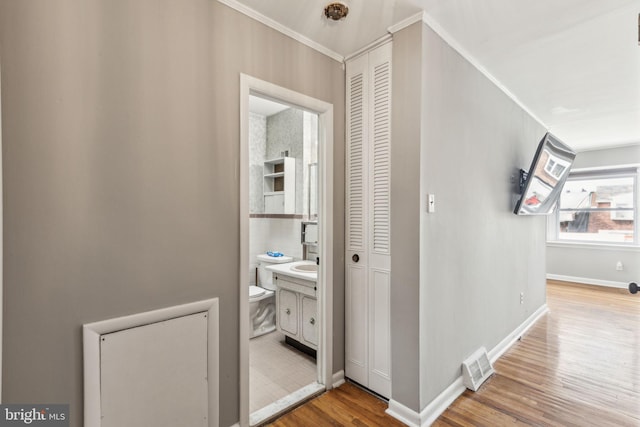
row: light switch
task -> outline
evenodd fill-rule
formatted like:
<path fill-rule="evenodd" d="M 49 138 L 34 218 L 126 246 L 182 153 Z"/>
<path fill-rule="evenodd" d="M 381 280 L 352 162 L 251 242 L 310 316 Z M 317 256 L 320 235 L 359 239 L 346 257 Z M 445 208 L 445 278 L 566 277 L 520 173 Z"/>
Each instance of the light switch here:
<path fill-rule="evenodd" d="M 434 213 L 435 211 L 435 195 L 433 194 L 428 194 L 427 208 L 427 212 L 430 213 Z"/>

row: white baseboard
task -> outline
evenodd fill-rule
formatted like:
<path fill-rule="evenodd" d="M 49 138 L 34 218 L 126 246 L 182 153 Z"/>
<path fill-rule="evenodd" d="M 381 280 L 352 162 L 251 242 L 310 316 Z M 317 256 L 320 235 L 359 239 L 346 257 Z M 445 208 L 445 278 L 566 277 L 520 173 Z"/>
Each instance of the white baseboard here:
<path fill-rule="evenodd" d="M 392 400 L 389 401 L 389 407 L 386 411 L 386 413 L 401 421 L 411 427 L 415 427 L 430 426 L 466 389 L 463 383 L 462 377 L 459 377 L 446 389 L 441 393 L 419 413 L 410 409 L 396 401 Z"/>
<path fill-rule="evenodd" d="M 419 413 L 391 399 L 386 413 L 411 427 L 425 427 L 429 426 L 464 392 L 466 388 L 463 383 L 463 378 L 460 376 L 432 401 Z M 493 363 L 501 356 L 529 329 L 537 322 L 537 320 L 549 311 L 548 306 L 545 304 L 539 308 L 513 331 L 509 334 L 488 353 L 489 357 Z"/>
<path fill-rule="evenodd" d="M 546 277 L 548 279 L 562 281 L 578 283 L 592 285 L 608 287 L 620 288 L 625 289 L 628 287 L 628 283 L 623 282 L 611 281 L 571 276 L 551 274 L 547 274 Z"/>
<path fill-rule="evenodd" d="M 332 375 L 332 388 L 336 388 L 340 386 L 345 383 L 345 381 L 344 370 L 340 370 Z"/>
<path fill-rule="evenodd" d="M 467 389 L 464 385 L 462 376 L 460 376 L 448 387 L 422 410 L 420 414 L 421 421 L 421 426 L 430 426 L 454 401 Z"/>
<path fill-rule="evenodd" d="M 413 410 L 390 398 L 388 408 L 385 412 L 391 416 L 405 424 L 410 427 L 420 427 L 420 414 Z"/>
<path fill-rule="evenodd" d="M 548 306 L 544 304 L 539 308 L 520 325 L 492 349 L 488 353 L 491 363 L 494 364 L 500 356 L 501 356 L 529 329 L 535 324 L 537 320 L 549 311 Z"/>
<path fill-rule="evenodd" d="M 240 427 L 240 424 L 238 423 L 236 423 L 230 426 L 231 427 Z"/>

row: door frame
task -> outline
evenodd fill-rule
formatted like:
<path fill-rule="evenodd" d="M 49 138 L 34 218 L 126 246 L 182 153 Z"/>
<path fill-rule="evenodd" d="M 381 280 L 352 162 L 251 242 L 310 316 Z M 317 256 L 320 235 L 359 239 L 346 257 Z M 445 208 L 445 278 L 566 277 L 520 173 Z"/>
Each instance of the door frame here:
<path fill-rule="evenodd" d="M 320 100 L 245 74 L 240 73 L 240 218 L 239 325 L 240 350 L 239 355 L 240 387 L 240 426 L 248 427 L 250 415 L 249 396 L 249 290 L 249 213 L 249 95 L 256 95 L 268 98 L 318 114 L 318 155 L 319 163 L 318 170 L 319 202 L 318 221 L 320 266 L 318 272 L 318 311 L 319 321 L 318 382 L 328 389 L 332 388 L 333 357 L 333 185 L 333 105 Z"/>
<path fill-rule="evenodd" d="M 3 251 L 4 240 L 3 231 L 3 192 L 4 184 L 3 186 L 2 147 L 2 136 L 3 132 L 2 121 L 2 61 L 0 57 L 0 403 L 2 403 L 2 374 L 3 366 L 2 362 L 3 346 L 3 295 L 4 291 L 3 286 L 3 279 L 4 275 L 3 268 L 3 262 L 4 258 Z"/>

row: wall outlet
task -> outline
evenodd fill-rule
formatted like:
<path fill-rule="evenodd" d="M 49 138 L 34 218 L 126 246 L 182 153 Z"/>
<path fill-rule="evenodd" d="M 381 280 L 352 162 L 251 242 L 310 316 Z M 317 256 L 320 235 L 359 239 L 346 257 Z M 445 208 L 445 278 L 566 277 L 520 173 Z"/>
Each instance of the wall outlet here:
<path fill-rule="evenodd" d="M 617 271 L 621 271 L 624 270 L 624 267 L 622 262 L 621 261 L 617 261 L 616 265 L 616 269 Z"/>
<path fill-rule="evenodd" d="M 520 292 L 520 303 L 521 305 L 524 304 L 524 292 Z"/>

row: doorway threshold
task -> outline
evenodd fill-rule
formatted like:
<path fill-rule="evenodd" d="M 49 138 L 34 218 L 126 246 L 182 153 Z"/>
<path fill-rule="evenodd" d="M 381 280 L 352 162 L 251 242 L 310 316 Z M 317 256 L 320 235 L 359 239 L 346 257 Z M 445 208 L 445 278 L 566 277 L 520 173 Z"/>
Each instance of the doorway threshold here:
<path fill-rule="evenodd" d="M 325 391 L 325 386 L 316 382 L 303 387 L 265 407 L 258 410 L 250 414 L 250 427 L 256 427 L 274 419 L 309 399 L 318 395 Z"/>

